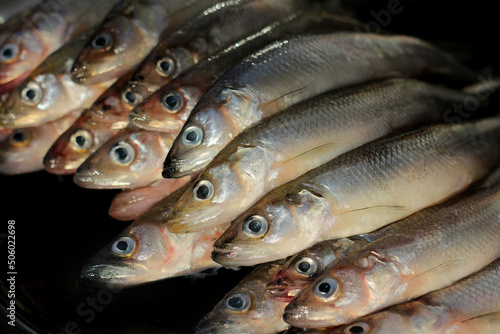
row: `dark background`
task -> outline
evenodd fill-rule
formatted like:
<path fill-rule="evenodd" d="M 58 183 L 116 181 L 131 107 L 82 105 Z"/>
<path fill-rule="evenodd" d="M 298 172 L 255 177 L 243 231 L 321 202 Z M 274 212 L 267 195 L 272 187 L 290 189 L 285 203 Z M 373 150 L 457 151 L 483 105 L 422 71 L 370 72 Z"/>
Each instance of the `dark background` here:
<path fill-rule="evenodd" d="M 17 326 L 15 331 L 0 321 L 0 333 L 19 333 L 22 326 L 27 333 L 63 333 L 64 326 L 70 322 L 82 333 L 164 333 L 170 330 L 176 333 L 190 333 L 196 324 L 251 268 L 244 268 L 239 271 L 220 269 L 218 274 L 201 279 L 176 278 L 125 290 L 112 296 L 89 324 L 91 306 L 87 298 L 97 298 L 96 292 L 85 292 L 78 289 L 76 284 L 81 266 L 130 223 L 113 220 L 107 213 L 112 198 L 119 191 L 109 190 L 90 190 L 77 187 L 70 176 L 55 176 L 42 171 L 18 176 L 0 176 L 1 191 L 0 222 L 0 233 L 7 233 L 7 220 L 12 219 L 16 220 L 16 255 L 17 277 L 16 284 L 17 310 Z M 499 66 L 497 11 L 485 2 L 455 2 L 403 0 L 399 2 L 403 9 L 399 14 L 391 15 L 391 20 L 384 28 L 392 32 L 417 36 L 433 42 L 457 55 L 468 65 L 478 71 L 498 73 Z M 386 9 L 391 1 L 352 1 L 345 1 L 356 5 L 358 18 L 365 22 L 377 22 L 373 14 Z M 3 285 L 7 269 L 6 235 L 0 235 L 0 270 Z M 6 302 L 6 295 L 2 285 L 0 294 L 2 305 Z M 85 313 L 82 317 L 76 310 L 80 306 Z"/>

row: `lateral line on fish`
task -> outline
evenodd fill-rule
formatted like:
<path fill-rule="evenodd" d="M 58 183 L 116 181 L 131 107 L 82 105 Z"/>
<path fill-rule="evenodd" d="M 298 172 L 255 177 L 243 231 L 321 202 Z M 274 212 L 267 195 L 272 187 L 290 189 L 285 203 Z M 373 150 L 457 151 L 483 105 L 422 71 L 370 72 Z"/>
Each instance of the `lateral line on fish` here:
<path fill-rule="evenodd" d="M 305 155 L 315 152 L 318 152 L 324 150 L 328 147 L 333 145 L 333 143 L 327 143 L 313 148 L 298 155 L 288 159 L 283 162 L 283 163 L 287 163 L 294 160 L 295 159 L 302 157 Z"/>
<path fill-rule="evenodd" d="M 462 323 L 467 323 L 465 322 L 473 321 L 477 319 L 485 319 L 490 322 L 496 323 L 500 323 L 500 312 L 493 312 L 495 313 L 491 313 L 485 314 L 470 318 L 466 320 L 462 321 Z"/>
<path fill-rule="evenodd" d="M 296 93 L 304 90 L 311 86 L 313 84 L 309 84 L 305 86 L 292 91 L 280 96 L 275 99 L 268 102 L 261 108 L 264 109 L 273 103 L 287 96 L 292 95 Z"/>
<path fill-rule="evenodd" d="M 423 275 L 425 275 L 431 272 L 437 271 L 442 273 L 450 271 L 456 268 L 462 267 L 462 266 L 466 265 L 466 262 L 462 260 L 456 259 L 451 259 L 425 271 L 415 276 L 415 278 L 417 278 Z"/>
<path fill-rule="evenodd" d="M 346 211 L 341 214 L 343 214 L 360 211 L 372 209 L 385 208 L 390 208 L 403 209 L 407 209 L 403 206 L 395 205 L 380 205 L 376 206 L 368 207 L 356 209 Z"/>

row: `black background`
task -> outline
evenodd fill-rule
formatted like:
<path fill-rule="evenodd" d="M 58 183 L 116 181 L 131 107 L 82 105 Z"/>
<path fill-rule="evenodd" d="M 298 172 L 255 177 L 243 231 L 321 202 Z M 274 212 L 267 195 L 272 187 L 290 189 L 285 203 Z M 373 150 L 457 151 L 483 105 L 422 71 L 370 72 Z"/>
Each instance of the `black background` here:
<path fill-rule="evenodd" d="M 25 328 L 34 328 L 33 333 L 63 333 L 64 326 L 71 322 L 83 333 L 164 333 L 170 330 L 176 333 L 190 333 L 196 324 L 251 268 L 244 268 L 239 271 L 220 269 L 218 274 L 201 279 L 176 278 L 125 290 L 114 294 L 100 312 L 95 312 L 95 318 L 87 324 L 89 313 L 82 316 L 76 311 L 80 304 L 84 304 L 81 310 L 86 311 L 91 308 L 87 298 L 95 298 L 97 293 L 80 291 L 76 284 L 80 270 L 87 260 L 92 256 L 130 223 L 113 220 L 107 212 L 110 203 L 117 190 L 90 190 L 77 187 L 70 176 L 55 176 L 42 171 L 18 176 L 0 176 L 1 191 L 0 210 L 0 233 L 7 233 L 7 220 L 12 219 L 16 221 L 16 262 L 17 332 L 1 322 L 0 333 L 17 333 L 25 320 Z M 434 42 L 461 57 L 465 63 L 477 70 L 498 73 L 499 55 L 497 49 L 499 29 L 497 11 L 485 2 L 471 1 L 460 3 L 456 2 L 403 0 L 399 3 L 403 8 L 399 14 L 391 16 L 390 23 L 384 28 L 392 32 L 413 35 Z M 357 5 L 358 17 L 365 22 L 377 22 L 372 13 L 387 9 L 389 1 L 348 1 Z M 7 269 L 6 236 L 2 236 L 0 247 L 0 270 L 3 285 Z M 5 290 L 0 293 L 5 306 Z"/>

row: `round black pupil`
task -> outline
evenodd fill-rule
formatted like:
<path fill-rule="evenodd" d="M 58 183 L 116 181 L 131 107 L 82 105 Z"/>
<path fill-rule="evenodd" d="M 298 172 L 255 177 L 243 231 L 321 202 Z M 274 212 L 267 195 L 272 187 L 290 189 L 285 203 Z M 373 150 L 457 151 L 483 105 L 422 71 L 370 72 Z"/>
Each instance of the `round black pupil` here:
<path fill-rule="evenodd" d="M 173 109 L 174 108 L 177 106 L 177 100 L 175 96 L 171 95 L 170 95 L 166 97 L 165 102 L 167 106 Z"/>
<path fill-rule="evenodd" d="M 304 261 L 304 262 L 299 263 L 298 268 L 301 272 L 306 272 L 310 270 L 311 266 L 309 263 Z"/>
<path fill-rule="evenodd" d="M 160 63 L 160 67 L 164 72 L 168 72 L 170 69 L 170 65 L 168 61 L 161 61 Z"/>
<path fill-rule="evenodd" d="M 119 160 L 124 160 L 128 157 L 128 153 L 126 149 L 121 147 L 120 147 L 116 149 L 115 152 L 116 155 Z"/>
<path fill-rule="evenodd" d="M 30 89 L 26 91 L 26 97 L 31 100 L 32 98 L 33 100 L 36 96 L 36 92 L 32 89 Z"/>
<path fill-rule="evenodd" d="M 233 308 L 238 309 L 242 308 L 244 304 L 244 302 L 242 298 L 240 297 L 231 297 L 228 301 L 228 305 Z"/>
<path fill-rule="evenodd" d="M 260 221 L 256 220 L 252 220 L 248 225 L 249 230 L 255 233 L 257 233 L 261 231 L 262 225 Z"/>
<path fill-rule="evenodd" d="M 196 132 L 195 131 L 191 131 L 186 134 L 186 139 L 189 141 L 194 141 L 192 142 L 196 141 L 196 140 L 198 136 Z"/>
<path fill-rule="evenodd" d="M 128 246 L 128 243 L 127 242 L 122 240 L 117 243 L 116 248 L 121 251 L 123 251 L 127 250 Z"/>
<path fill-rule="evenodd" d="M 350 333 L 355 334 L 360 334 L 364 332 L 364 328 L 360 326 L 354 326 L 349 329 L 349 331 Z"/>
<path fill-rule="evenodd" d="M 12 48 L 7 47 L 7 48 L 4 49 L 2 55 L 7 58 L 9 58 L 13 56 L 13 52 Z"/>
<path fill-rule="evenodd" d="M 330 292 L 331 286 L 329 283 L 324 282 L 319 285 L 318 290 L 322 293 L 326 294 Z"/>
<path fill-rule="evenodd" d="M 132 91 L 131 93 L 130 91 L 125 94 L 125 98 L 131 103 L 134 103 L 136 100 L 136 96 Z"/>
<path fill-rule="evenodd" d="M 209 188 L 207 186 L 203 185 L 199 187 L 198 188 L 196 192 L 198 198 L 205 199 L 208 197 L 209 192 Z"/>
<path fill-rule="evenodd" d="M 79 135 L 80 136 L 77 136 L 75 140 L 76 140 L 76 143 L 80 146 L 84 146 L 85 142 L 86 142 L 86 140 L 83 136 Z"/>
<path fill-rule="evenodd" d="M 107 43 L 107 39 L 103 36 L 100 36 L 96 38 L 94 42 L 95 42 L 95 45 L 101 47 L 105 47 Z"/>
<path fill-rule="evenodd" d="M 23 141 L 25 136 L 24 135 L 24 134 L 20 132 L 17 132 L 12 135 L 13 140 L 17 142 L 21 142 Z"/>

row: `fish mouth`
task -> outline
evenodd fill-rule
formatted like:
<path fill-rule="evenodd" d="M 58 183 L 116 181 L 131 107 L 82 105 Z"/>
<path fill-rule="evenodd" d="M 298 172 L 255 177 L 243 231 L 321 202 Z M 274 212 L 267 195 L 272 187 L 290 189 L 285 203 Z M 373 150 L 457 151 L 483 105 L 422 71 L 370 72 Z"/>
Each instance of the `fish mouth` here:
<path fill-rule="evenodd" d="M 253 253 L 240 247 L 240 246 L 228 244 L 223 244 L 219 243 L 218 245 L 214 244 L 213 249 L 211 256 L 212 260 L 226 267 L 252 266 L 260 263 L 272 261 L 278 259 L 274 259 L 268 260 L 266 257 L 265 250 L 261 252 L 257 253 Z"/>
<path fill-rule="evenodd" d="M 77 171 L 78 168 L 85 159 L 69 160 L 65 159 L 61 157 L 56 154 L 52 154 L 49 150 L 44 158 L 43 163 L 46 171 L 52 174 L 60 175 L 64 175 L 73 174 Z"/>
<path fill-rule="evenodd" d="M 293 302 L 285 308 L 285 311 L 283 317 L 284 321 L 290 324 L 295 327 L 304 328 L 314 328 L 331 327 L 333 324 L 324 319 L 324 317 L 320 314 L 315 315 L 316 312 L 310 308 L 306 306 L 300 305 L 294 305 Z"/>
<path fill-rule="evenodd" d="M 87 78 L 87 65 L 83 64 L 82 62 L 76 61 L 73 66 L 73 67 L 71 71 L 71 80 L 76 83 L 79 84 L 83 84 L 86 82 Z"/>
<path fill-rule="evenodd" d="M 234 324 L 234 322 L 229 320 L 209 320 L 203 321 L 203 320 L 195 327 L 194 332 L 195 334 L 199 334 L 220 333 L 234 333 L 235 328 L 231 328 Z"/>
<path fill-rule="evenodd" d="M 292 300 L 309 282 L 294 281 L 292 282 L 284 282 L 283 279 L 278 279 L 278 280 L 270 282 L 266 287 L 267 292 L 270 297 L 276 300 L 283 302 L 290 303 Z"/>
<path fill-rule="evenodd" d="M 183 176 L 189 175 L 189 173 L 183 172 L 181 169 L 181 161 L 174 159 L 169 159 L 169 157 L 167 157 L 167 158 L 164 162 L 163 166 L 162 173 L 163 178 L 179 178 Z"/>
<path fill-rule="evenodd" d="M 121 264 L 105 264 L 101 263 L 95 264 L 90 263 L 82 269 L 78 283 L 81 288 L 88 290 L 98 289 L 111 286 L 130 286 L 141 282 L 133 279 L 145 272 L 148 270 L 137 265 L 132 265 L 120 263 Z"/>

